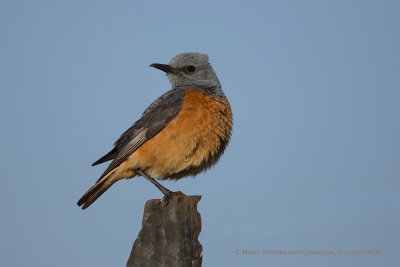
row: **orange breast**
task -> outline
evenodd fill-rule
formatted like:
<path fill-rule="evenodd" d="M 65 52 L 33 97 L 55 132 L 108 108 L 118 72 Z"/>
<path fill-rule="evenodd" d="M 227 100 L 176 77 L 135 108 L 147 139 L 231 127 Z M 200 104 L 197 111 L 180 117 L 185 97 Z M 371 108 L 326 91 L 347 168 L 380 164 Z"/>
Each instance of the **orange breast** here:
<path fill-rule="evenodd" d="M 192 90 L 185 90 L 186 94 L 182 108 L 179 114 L 159 133 L 154 137 L 145 143 L 128 158 L 127 165 L 134 169 L 140 168 L 152 177 L 163 179 L 170 178 L 177 179 L 187 175 L 194 175 L 211 166 L 217 161 L 224 150 L 229 140 L 232 126 L 232 114 L 230 106 L 226 99 L 220 99 L 198 91 Z"/>

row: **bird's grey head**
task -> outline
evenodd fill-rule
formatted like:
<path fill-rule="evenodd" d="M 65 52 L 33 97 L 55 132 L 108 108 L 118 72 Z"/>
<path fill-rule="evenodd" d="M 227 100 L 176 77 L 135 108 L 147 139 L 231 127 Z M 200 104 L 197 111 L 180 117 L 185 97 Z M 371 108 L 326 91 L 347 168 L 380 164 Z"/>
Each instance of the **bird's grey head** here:
<path fill-rule="evenodd" d="M 149 65 L 167 73 L 168 78 L 173 88 L 180 87 L 185 87 L 189 89 L 193 86 L 193 89 L 204 88 L 204 91 L 211 90 L 211 93 L 223 96 L 220 83 L 213 69 L 209 63 L 207 54 L 197 53 L 183 53 L 177 55 L 170 61 L 168 65 L 156 63 Z M 215 92 L 213 91 L 221 91 L 219 92 Z"/>

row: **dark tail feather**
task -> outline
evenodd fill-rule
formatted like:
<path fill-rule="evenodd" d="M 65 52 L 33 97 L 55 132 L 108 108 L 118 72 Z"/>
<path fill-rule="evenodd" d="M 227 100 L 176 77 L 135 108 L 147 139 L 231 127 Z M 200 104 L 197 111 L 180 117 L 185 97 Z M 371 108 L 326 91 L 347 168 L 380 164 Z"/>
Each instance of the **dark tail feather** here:
<path fill-rule="evenodd" d="M 109 188 L 117 181 L 112 179 L 112 177 L 108 177 L 104 179 L 102 179 L 90 188 L 81 198 L 77 203 L 78 206 L 82 206 L 82 209 L 86 209 L 88 207 L 95 201 Z"/>
<path fill-rule="evenodd" d="M 108 153 L 102 157 L 92 164 L 92 166 L 94 166 L 98 164 L 106 162 L 110 160 L 114 159 L 117 153 L 117 151 L 115 148 Z"/>

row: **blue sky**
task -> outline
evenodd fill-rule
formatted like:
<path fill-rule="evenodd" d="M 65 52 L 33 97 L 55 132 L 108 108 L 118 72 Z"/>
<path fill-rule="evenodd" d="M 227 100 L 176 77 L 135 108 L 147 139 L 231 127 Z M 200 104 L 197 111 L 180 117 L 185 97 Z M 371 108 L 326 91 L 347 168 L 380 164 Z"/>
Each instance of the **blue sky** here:
<path fill-rule="evenodd" d="M 145 200 L 161 197 L 160 191 L 142 178 L 118 182 L 86 211 L 79 210 L 75 202 L 95 182 L 106 166 L 90 167 L 91 163 L 110 150 L 114 141 L 134 122 L 154 99 L 171 88 L 161 71 L 147 67 L 153 62 L 166 63 L 178 53 L 193 51 L 207 53 L 234 111 L 234 131 L 230 145 L 218 165 L 204 174 L 174 182 L 162 182 L 167 188 L 203 197 L 199 204 L 203 225 L 199 239 L 203 246 L 203 266 L 397 266 L 400 234 L 400 140 L 400 70 L 399 1 L 159 1 L 4 1 L 0 1 L 0 116 L 1 120 L 0 145 L 1 182 L 0 195 L 1 222 L 0 235 L 0 266 L 124 266 L 140 227 Z M 379 250 L 382 254 L 365 256 L 355 255 L 235 255 L 236 250 Z"/>

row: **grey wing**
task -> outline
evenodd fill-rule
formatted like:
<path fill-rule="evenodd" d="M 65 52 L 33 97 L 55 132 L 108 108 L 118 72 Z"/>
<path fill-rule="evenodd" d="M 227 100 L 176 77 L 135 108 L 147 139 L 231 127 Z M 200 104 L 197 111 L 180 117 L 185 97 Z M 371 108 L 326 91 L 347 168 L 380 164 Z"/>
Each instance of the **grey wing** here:
<path fill-rule="evenodd" d="M 144 112 L 141 118 L 131 126 L 128 130 L 123 133 L 119 139 L 115 142 L 113 150 L 112 150 L 93 164 L 94 165 L 113 159 L 111 163 L 101 176 L 99 180 L 112 170 L 119 166 L 123 162 L 144 143 L 155 136 L 164 128 L 168 125 L 171 120 L 177 116 L 182 107 L 185 95 L 185 91 L 180 89 L 175 89 L 167 92 L 154 101 Z"/>

